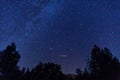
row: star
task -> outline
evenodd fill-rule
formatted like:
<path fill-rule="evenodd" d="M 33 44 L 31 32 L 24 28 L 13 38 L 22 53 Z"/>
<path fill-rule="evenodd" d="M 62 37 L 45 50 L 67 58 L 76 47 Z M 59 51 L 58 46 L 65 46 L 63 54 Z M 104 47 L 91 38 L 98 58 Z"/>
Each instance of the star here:
<path fill-rule="evenodd" d="M 53 51 L 55 49 L 52 47 L 51 46 L 50 51 Z"/>

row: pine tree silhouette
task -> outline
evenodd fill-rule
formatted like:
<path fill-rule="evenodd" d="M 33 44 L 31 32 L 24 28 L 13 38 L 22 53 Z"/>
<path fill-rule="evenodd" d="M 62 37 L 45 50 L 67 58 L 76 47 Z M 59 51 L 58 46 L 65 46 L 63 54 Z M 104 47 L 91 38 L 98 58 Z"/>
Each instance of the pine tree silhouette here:
<path fill-rule="evenodd" d="M 8 47 L 4 50 L 0 52 L 0 67 L 1 79 L 8 80 L 19 80 L 19 79 L 20 75 L 19 77 L 20 73 L 19 68 L 17 65 L 20 59 L 20 55 L 19 54 L 17 50 L 16 52 L 16 47 L 14 43 L 10 44 L 12 45 L 6 46 Z"/>

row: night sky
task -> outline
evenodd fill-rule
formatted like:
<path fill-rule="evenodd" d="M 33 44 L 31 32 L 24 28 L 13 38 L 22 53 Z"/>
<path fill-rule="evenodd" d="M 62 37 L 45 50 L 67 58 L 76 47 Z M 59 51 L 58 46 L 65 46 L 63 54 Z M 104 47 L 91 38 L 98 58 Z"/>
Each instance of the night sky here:
<path fill-rule="evenodd" d="M 120 59 L 120 5 L 120 0 L 0 0 L 0 50 L 6 49 L 5 48 L 5 47 L 13 42 L 15 42 L 17 46 L 17 50 L 18 50 L 21 56 L 20 64 L 19 62 L 20 67 L 27 67 L 31 68 L 33 67 L 41 61 L 42 62 L 54 62 L 62 65 L 62 69 L 65 73 L 71 72 L 75 72 L 76 67 L 77 68 L 84 68 L 94 44 L 96 44 L 101 47 L 106 47 L 110 49 L 112 53 Z"/>

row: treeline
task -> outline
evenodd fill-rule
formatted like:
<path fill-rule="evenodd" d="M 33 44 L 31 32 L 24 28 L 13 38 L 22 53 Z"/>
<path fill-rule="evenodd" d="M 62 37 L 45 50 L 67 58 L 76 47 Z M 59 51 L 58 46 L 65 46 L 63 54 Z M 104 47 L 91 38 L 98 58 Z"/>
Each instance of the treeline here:
<path fill-rule="evenodd" d="M 1 51 L 0 52 L 0 80 L 120 80 L 119 75 L 120 77 L 120 63 L 118 59 L 114 56 L 112 54 L 109 49 L 105 48 L 104 49 L 100 49 L 99 47 L 95 45 L 92 50 L 91 53 L 91 55 L 88 61 L 87 66 L 84 70 L 78 69 L 76 69 L 76 74 L 74 75 L 68 75 L 64 74 L 61 70 L 61 66 L 59 64 L 51 63 L 40 63 L 30 70 L 28 69 L 30 68 L 25 68 L 21 69 L 19 68 L 18 63 L 21 57 L 19 53 L 16 49 L 16 46 L 13 42 L 12 44 L 7 46 L 5 50 Z"/>
<path fill-rule="evenodd" d="M 76 80 L 120 80 L 120 64 L 118 59 L 114 56 L 112 54 L 108 48 L 101 49 L 97 46 L 95 45 L 93 49 L 92 50 L 90 58 L 87 65 L 88 65 L 86 69 L 83 71 L 82 71 L 79 69 L 76 70 L 77 74 Z"/>

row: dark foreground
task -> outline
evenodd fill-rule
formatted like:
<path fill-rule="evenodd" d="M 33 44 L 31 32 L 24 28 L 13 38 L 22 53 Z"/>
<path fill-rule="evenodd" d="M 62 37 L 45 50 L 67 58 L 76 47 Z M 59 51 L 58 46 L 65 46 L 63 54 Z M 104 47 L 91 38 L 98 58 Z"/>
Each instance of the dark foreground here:
<path fill-rule="evenodd" d="M 6 49 L 0 52 L 0 80 L 120 80 L 119 75 L 120 77 L 120 63 L 118 59 L 114 56 L 112 54 L 109 49 L 105 48 L 104 49 L 100 49 L 99 47 L 95 45 L 91 52 L 91 55 L 88 61 L 87 66 L 84 70 L 78 69 L 76 69 L 76 74 L 64 74 L 61 69 L 61 66 L 57 64 L 53 63 L 40 63 L 30 70 L 28 69 L 30 68 L 24 68 L 21 70 L 18 65 L 17 65 L 19 61 L 21 56 L 20 55 L 18 51 L 16 51 L 16 46 L 13 42 L 12 44 L 7 46 Z"/>

